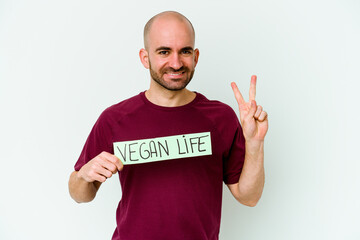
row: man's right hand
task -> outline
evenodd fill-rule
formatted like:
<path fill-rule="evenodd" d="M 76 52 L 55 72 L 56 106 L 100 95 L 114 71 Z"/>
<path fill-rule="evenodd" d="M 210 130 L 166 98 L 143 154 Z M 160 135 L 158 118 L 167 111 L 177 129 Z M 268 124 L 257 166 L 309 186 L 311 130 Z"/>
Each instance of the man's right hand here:
<path fill-rule="evenodd" d="M 118 158 L 114 155 L 104 151 L 91 160 L 80 169 L 77 176 L 82 178 L 87 182 L 93 182 L 97 181 L 102 183 L 106 181 L 106 179 L 111 177 L 112 175 L 117 173 L 117 171 L 121 171 L 123 169 L 123 165 L 119 158 Z"/>

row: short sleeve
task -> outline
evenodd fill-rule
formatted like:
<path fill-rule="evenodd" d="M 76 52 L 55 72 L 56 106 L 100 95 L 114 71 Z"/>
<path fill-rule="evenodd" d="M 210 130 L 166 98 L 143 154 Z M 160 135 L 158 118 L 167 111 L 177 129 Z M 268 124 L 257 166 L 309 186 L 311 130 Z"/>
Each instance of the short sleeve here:
<path fill-rule="evenodd" d="M 245 140 L 243 134 L 242 128 L 236 116 L 236 129 L 234 132 L 230 149 L 227 155 L 224 157 L 223 162 L 223 180 L 225 184 L 233 184 L 238 182 L 244 164 L 245 152 Z"/>
<path fill-rule="evenodd" d="M 110 125 L 110 119 L 107 114 L 106 109 L 100 116 L 93 127 L 87 139 L 80 155 L 74 167 L 75 171 L 79 171 L 83 165 L 84 165 L 92 159 L 103 151 L 111 153 L 113 152 L 112 141 L 112 133 Z"/>

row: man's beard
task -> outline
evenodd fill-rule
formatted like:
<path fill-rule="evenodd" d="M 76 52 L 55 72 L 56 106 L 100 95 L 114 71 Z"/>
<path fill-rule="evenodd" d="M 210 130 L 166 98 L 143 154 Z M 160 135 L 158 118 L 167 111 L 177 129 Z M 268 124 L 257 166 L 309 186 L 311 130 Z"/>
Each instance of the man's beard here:
<path fill-rule="evenodd" d="M 179 69 L 176 70 L 172 68 L 161 69 L 159 74 L 155 71 L 152 69 L 151 64 L 149 61 L 149 66 L 151 78 L 161 86 L 168 90 L 173 91 L 179 91 L 183 89 L 188 85 L 192 78 L 194 74 L 195 70 L 195 68 L 192 72 L 188 67 L 184 67 L 184 66 Z M 175 87 L 165 81 L 162 76 L 163 75 L 168 72 L 175 73 L 185 72 L 183 73 L 185 74 L 190 73 L 190 76 L 188 77 L 184 80 L 170 80 L 173 81 L 182 81 L 182 85 L 178 86 Z"/>

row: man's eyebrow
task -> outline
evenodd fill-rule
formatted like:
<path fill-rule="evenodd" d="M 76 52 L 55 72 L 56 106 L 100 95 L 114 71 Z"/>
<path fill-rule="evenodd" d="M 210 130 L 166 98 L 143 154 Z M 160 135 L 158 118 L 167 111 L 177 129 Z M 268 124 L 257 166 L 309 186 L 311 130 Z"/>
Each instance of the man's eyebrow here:
<path fill-rule="evenodd" d="M 184 50 L 193 51 L 193 48 L 190 46 L 188 46 L 181 49 L 183 52 Z"/>
<path fill-rule="evenodd" d="M 156 51 L 165 51 L 163 50 L 167 51 L 170 51 L 171 49 L 170 47 L 162 46 L 155 49 L 157 50 L 154 51 L 158 52 Z M 181 51 L 187 50 L 189 51 L 193 51 L 193 48 L 190 46 L 189 46 L 182 48 Z"/>
<path fill-rule="evenodd" d="M 156 48 L 155 52 L 156 51 L 158 51 L 165 50 L 170 51 L 171 49 L 171 48 L 163 46 Z"/>

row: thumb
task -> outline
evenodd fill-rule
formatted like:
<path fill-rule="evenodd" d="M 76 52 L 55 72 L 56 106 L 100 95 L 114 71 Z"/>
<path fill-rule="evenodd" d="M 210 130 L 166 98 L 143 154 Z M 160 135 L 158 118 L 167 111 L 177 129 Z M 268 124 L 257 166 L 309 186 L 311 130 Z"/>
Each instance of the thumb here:
<path fill-rule="evenodd" d="M 124 166 L 123 163 L 119 158 L 118 161 L 117 167 L 119 171 L 123 171 L 122 170 Z"/>
<path fill-rule="evenodd" d="M 113 155 L 115 158 L 115 162 L 114 163 L 117 168 L 118 171 L 121 171 L 123 168 L 123 164 L 120 158 L 115 155 Z"/>

